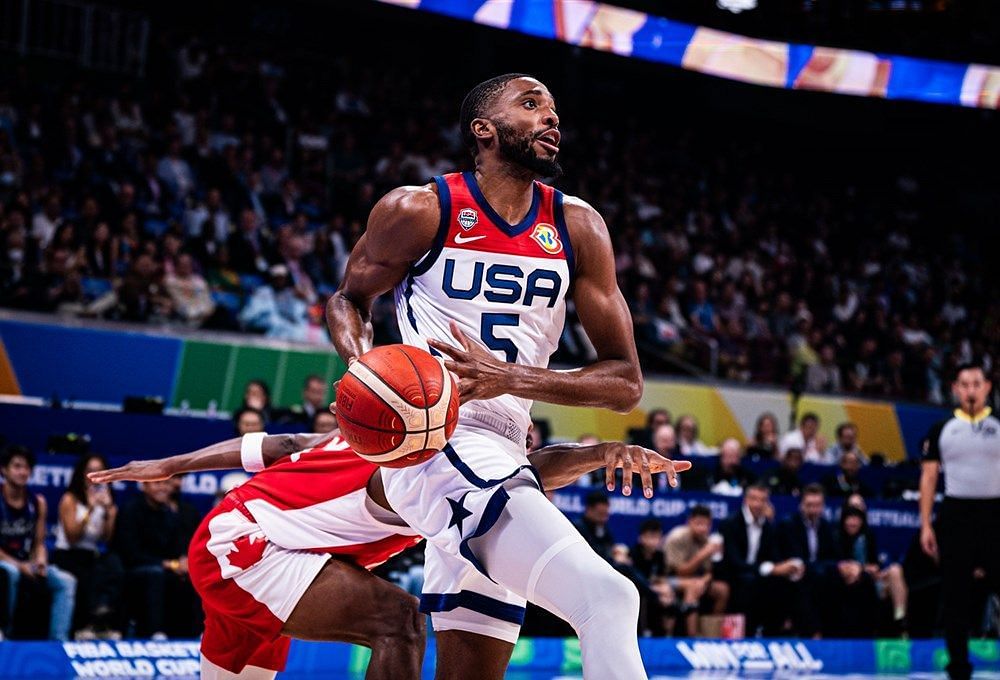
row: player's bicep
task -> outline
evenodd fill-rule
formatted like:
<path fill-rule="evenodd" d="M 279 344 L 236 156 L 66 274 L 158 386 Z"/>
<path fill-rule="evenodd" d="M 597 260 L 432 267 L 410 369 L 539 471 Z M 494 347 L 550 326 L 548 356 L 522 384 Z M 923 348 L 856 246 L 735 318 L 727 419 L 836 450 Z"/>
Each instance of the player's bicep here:
<path fill-rule="evenodd" d="M 574 246 L 578 256 L 573 296 L 579 318 L 600 359 L 620 359 L 637 363 L 637 358 L 631 316 L 626 300 L 618 287 L 613 252 L 609 234 L 602 218 L 588 206 L 587 210 L 577 209 L 579 227 L 576 231 L 578 238 Z"/>
<path fill-rule="evenodd" d="M 350 255 L 339 293 L 343 296 L 356 302 L 368 303 L 376 297 L 392 289 L 405 275 L 409 267 L 429 250 L 436 233 L 440 213 L 436 193 L 426 187 L 401 187 L 392 191 L 377 202 L 370 214 L 366 230 Z"/>

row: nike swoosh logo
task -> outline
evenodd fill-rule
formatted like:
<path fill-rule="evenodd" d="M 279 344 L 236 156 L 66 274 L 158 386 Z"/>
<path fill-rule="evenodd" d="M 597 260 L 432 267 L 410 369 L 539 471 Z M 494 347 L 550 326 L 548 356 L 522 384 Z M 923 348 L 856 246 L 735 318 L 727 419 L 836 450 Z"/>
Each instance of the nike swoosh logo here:
<path fill-rule="evenodd" d="M 472 242 L 486 237 L 486 235 L 481 235 L 475 236 L 465 237 L 461 234 L 456 234 L 455 239 L 454 239 L 456 243 L 461 244 Z"/>

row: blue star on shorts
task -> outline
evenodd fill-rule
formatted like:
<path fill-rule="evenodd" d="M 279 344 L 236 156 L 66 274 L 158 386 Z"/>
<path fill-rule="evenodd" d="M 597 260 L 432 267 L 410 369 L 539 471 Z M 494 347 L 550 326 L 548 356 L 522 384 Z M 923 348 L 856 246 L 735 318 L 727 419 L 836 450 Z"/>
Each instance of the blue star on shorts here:
<path fill-rule="evenodd" d="M 472 516 L 474 514 L 464 507 L 464 501 L 469 492 L 465 492 L 458 501 L 448 498 L 447 499 L 452 511 L 452 517 L 448 527 L 457 526 L 460 534 L 464 531 L 462 525 L 465 519 Z"/>

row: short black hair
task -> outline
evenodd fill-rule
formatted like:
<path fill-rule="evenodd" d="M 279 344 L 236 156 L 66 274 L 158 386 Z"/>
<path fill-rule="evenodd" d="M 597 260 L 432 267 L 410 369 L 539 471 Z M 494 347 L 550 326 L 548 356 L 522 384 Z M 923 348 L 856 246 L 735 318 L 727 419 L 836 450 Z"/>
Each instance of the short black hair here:
<path fill-rule="evenodd" d="M 799 421 L 800 425 L 810 420 L 814 421 L 818 423 L 820 419 L 816 413 L 812 412 L 808 412 L 803 415 Z"/>
<path fill-rule="evenodd" d="M 836 436 L 839 438 L 842 434 L 844 430 L 849 428 L 857 431 L 858 429 L 856 424 L 852 422 L 848 421 L 838 425 L 836 429 Z"/>
<path fill-rule="evenodd" d="M 262 379 L 253 379 L 248 381 L 245 386 L 244 391 L 245 393 L 246 388 L 250 386 L 255 384 L 259 386 L 262 390 L 268 402 L 270 402 L 271 396 L 271 391 L 269 385 Z"/>
<path fill-rule="evenodd" d="M 766 484 L 762 482 L 755 482 L 747 486 L 744 490 L 744 496 L 748 490 L 755 490 L 760 491 L 766 493 L 770 496 L 770 487 Z"/>
<path fill-rule="evenodd" d="M 317 381 L 325 383 L 325 379 L 321 376 L 317 374 L 309 374 L 305 379 L 303 384 L 303 388 L 307 388 L 311 382 Z"/>
<path fill-rule="evenodd" d="M 688 520 L 697 517 L 704 517 L 710 519 L 712 518 L 711 510 L 705 505 L 698 504 L 690 508 L 688 512 Z"/>
<path fill-rule="evenodd" d="M 598 505 L 609 504 L 610 502 L 607 494 L 602 491 L 593 491 L 586 496 L 585 503 L 585 508 L 590 508 Z"/>
<path fill-rule="evenodd" d="M 802 496 L 811 495 L 820 495 L 825 497 L 825 491 L 822 485 L 817 483 L 810 483 L 803 488 L 802 492 Z"/>
<path fill-rule="evenodd" d="M 650 518 L 643 521 L 640 525 L 639 530 L 639 534 L 650 532 L 654 532 L 662 533 L 663 527 L 660 520 L 654 518 Z"/>
<path fill-rule="evenodd" d="M 957 381 L 960 374 L 967 370 L 977 370 L 981 371 L 985 379 L 989 379 L 985 369 L 981 363 L 975 362 L 965 362 L 956 367 L 953 378 L 953 382 Z"/>
<path fill-rule="evenodd" d="M 249 407 L 242 407 L 235 412 L 233 419 L 234 424 L 238 426 L 241 416 L 246 413 L 251 413 L 256 414 L 260 418 L 262 423 L 264 423 L 265 419 L 263 414 L 261 410 L 255 408 Z"/>
<path fill-rule="evenodd" d="M 461 104 L 459 124 L 463 140 L 474 158 L 478 152 L 477 141 L 471 130 L 471 122 L 476 119 L 484 117 L 487 110 L 493 103 L 496 97 L 510 81 L 520 78 L 534 77 L 523 73 L 509 73 L 491 78 L 478 84 L 466 95 Z"/>
<path fill-rule="evenodd" d="M 330 411 L 325 409 L 321 409 L 316 411 L 312 417 L 311 422 L 312 432 L 316 432 L 318 431 L 315 426 L 318 419 L 321 417 L 328 415 L 335 418 L 337 417 Z"/>
<path fill-rule="evenodd" d="M 28 447 L 20 445 L 9 445 L 0 455 L 0 468 L 5 468 L 10 465 L 14 458 L 19 457 L 24 458 L 30 468 L 34 469 L 36 462 L 35 456 Z"/>

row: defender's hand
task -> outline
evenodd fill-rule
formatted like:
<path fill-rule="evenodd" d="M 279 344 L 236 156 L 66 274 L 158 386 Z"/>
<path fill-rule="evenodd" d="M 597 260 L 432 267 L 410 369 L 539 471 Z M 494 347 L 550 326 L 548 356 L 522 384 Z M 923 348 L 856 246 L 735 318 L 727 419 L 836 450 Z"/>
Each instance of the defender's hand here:
<path fill-rule="evenodd" d="M 509 364 L 499 360 L 481 345 L 469 338 L 458 326 L 455 322 L 450 321 L 450 331 L 458 343 L 458 347 L 433 339 L 428 339 L 428 345 L 448 357 L 444 363 L 445 367 L 458 378 L 460 402 L 465 403 L 469 401 L 494 398 L 507 392 L 505 384 L 510 368 Z"/>
<path fill-rule="evenodd" d="M 163 460 L 152 460 L 150 461 L 132 461 L 121 467 L 88 473 L 87 477 L 93 483 L 108 483 L 116 481 L 160 481 L 168 479 L 173 475 L 166 468 Z"/>
<path fill-rule="evenodd" d="M 671 487 L 676 487 L 677 483 L 676 474 L 690 469 L 693 465 L 688 461 L 672 461 L 649 449 L 639 446 L 626 444 L 619 442 L 608 442 L 603 444 L 605 451 L 606 483 L 609 491 L 615 490 L 615 471 L 620 467 L 623 471 L 622 493 L 630 496 L 633 472 L 637 469 L 642 480 L 644 495 L 649 499 L 653 494 L 652 474 L 666 473 Z"/>

